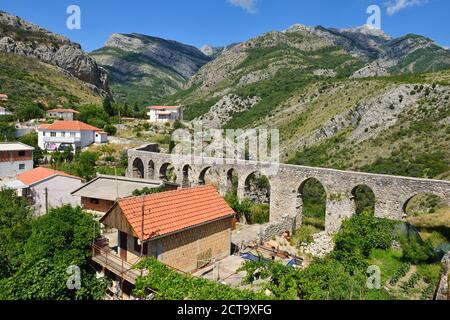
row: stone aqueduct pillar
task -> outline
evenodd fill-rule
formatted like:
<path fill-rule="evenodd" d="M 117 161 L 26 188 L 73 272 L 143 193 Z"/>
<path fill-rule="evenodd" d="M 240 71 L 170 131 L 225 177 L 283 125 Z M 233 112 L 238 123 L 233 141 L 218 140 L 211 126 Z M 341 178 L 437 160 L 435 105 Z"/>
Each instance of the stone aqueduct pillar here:
<path fill-rule="evenodd" d="M 327 192 L 325 226 L 327 232 L 333 233 L 339 230 L 343 220 L 355 214 L 355 201 L 352 193 L 355 187 L 362 185 L 368 186 L 373 192 L 375 196 L 375 216 L 399 220 L 404 220 L 404 206 L 412 197 L 420 193 L 430 192 L 439 196 L 450 204 L 450 182 L 444 181 L 411 178 L 353 172 L 288 165 L 281 164 L 276 174 L 268 175 L 271 188 L 270 197 L 270 220 L 275 221 L 286 219 L 291 219 L 293 225 L 298 227 L 302 223 L 301 208 L 302 201 L 299 195 L 299 188 L 305 181 L 311 178 L 317 179 L 323 186 Z M 238 177 L 238 186 L 237 195 L 240 200 L 244 199 L 246 180 L 250 174 L 258 171 L 264 174 L 264 170 L 256 163 L 252 164 L 244 163 L 214 165 L 219 174 L 219 192 L 224 196 L 228 190 L 228 179 L 227 174 L 230 169 L 236 170 Z M 144 165 L 144 178 L 151 179 L 160 179 L 160 168 L 166 163 L 172 163 L 171 155 L 141 151 L 137 149 L 128 150 L 128 166 L 127 175 L 132 176 L 134 159 L 140 158 Z M 177 176 L 177 183 L 183 184 L 183 168 L 186 164 L 190 165 L 189 176 L 190 186 L 198 186 L 200 173 L 206 166 L 189 163 L 179 163 L 174 165 Z M 148 165 L 153 160 L 153 170 Z M 154 172 L 154 177 L 150 176 L 152 171 Z"/>

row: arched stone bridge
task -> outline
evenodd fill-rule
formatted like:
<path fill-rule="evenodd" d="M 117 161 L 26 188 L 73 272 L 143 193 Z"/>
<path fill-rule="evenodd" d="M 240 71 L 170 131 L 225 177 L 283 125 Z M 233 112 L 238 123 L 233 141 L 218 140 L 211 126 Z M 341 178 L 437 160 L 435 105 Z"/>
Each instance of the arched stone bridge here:
<path fill-rule="evenodd" d="M 352 216 L 356 209 L 354 191 L 358 186 L 367 186 L 372 190 L 375 196 L 375 213 L 377 217 L 389 218 L 395 220 L 402 220 L 406 217 L 405 209 L 409 200 L 418 194 L 425 193 L 435 194 L 445 201 L 450 205 L 450 182 L 445 181 L 356 172 L 282 164 L 280 164 L 276 174 L 266 174 L 270 183 L 270 221 L 285 219 L 289 216 L 298 227 L 301 223 L 302 208 L 301 190 L 306 181 L 313 178 L 321 182 L 327 193 L 326 206 L 325 229 L 330 233 L 337 231 L 344 219 Z M 263 174 L 267 171 L 267 163 L 261 163 L 242 160 L 237 160 L 230 164 L 212 164 L 215 159 L 206 159 L 209 164 L 193 164 L 202 163 L 199 158 L 191 158 L 182 160 L 174 159 L 172 155 L 148 151 L 153 149 L 149 146 L 128 150 L 128 158 L 129 162 L 127 175 L 151 179 L 166 179 L 166 168 L 172 165 L 177 176 L 176 182 L 183 186 L 192 186 L 204 184 L 205 173 L 212 168 L 218 174 L 220 182 L 219 191 L 223 195 L 229 190 L 231 182 L 231 175 L 234 170 L 238 177 L 238 199 L 243 199 L 248 178 L 257 171 Z"/>

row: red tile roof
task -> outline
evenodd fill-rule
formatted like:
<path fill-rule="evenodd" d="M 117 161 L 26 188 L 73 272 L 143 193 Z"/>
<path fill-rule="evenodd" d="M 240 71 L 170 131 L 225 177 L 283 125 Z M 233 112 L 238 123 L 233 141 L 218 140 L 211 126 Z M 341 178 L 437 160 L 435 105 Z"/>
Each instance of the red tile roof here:
<path fill-rule="evenodd" d="M 143 197 L 132 197 L 119 200 L 115 207 L 119 206 L 137 236 L 142 238 L 141 226 L 142 220 L 142 205 L 144 201 L 144 240 L 191 228 L 198 225 L 208 222 L 234 215 L 234 211 L 219 194 L 213 186 L 204 186 L 154 194 Z"/>
<path fill-rule="evenodd" d="M 78 121 L 56 121 L 52 124 L 46 125 L 40 125 L 39 129 L 54 130 L 58 130 L 77 131 L 103 131 L 100 129 L 85 123 Z"/>
<path fill-rule="evenodd" d="M 66 113 L 74 113 L 79 114 L 79 112 L 73 109 L 55 108 L 57 109 L 52 109 L 47 111 L 47 112 L 51 112 Z"/>
<path fill-rule="evenodd" d="M 43 167 L 37 167 L 37 168 L 27 171 L 18 175 L 17 176 L 16 178 L 26 185 L 32 185 L 36 183 L 46 179 L 53 176 L 63 176 L 75 178 L 81 180 L 81 178 L 74 176 L 68 174 L 64 172 L 50 169 Z"/>
<path fill-rule="evenodd" d="M 146 108 L 149 109 L 156 110 L 173 109 L 177 109 L 181 107 L 179 106 L 150 106 Z"/>

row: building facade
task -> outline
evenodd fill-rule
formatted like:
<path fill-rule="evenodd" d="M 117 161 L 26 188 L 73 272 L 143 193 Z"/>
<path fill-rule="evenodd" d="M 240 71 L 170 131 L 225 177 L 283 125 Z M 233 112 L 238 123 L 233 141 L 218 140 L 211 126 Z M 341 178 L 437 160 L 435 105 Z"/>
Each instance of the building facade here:
<path fill-rule="evenodd" d="M 30 146 L 20 143 L 15 142 L 13 143 L 0 143 L 0 178 L 10 178 L 14 177 L 18 174 L 22 173 L 29 170 L 33 169 L 33 152 L 34 148 Z"/>
<path fill-rule="evenodd" d="M 110 210 L 118 199 L 132 196 L 134 190 L 141 190 L 145 188 L 152 189 L 160 188 L 163 190 L 172 190 L 178 186 L 153 180 L 131 178 L 98 174 L 96 178 L 93 179 L 71 193 L 73 195 L 81 198 L 81 202 L 84 209 L 104 214 Z"/>
<path fill-rule="evenodd" d="M 121 259 L 134 265 L 142 256 L 151 256 L 171 267 L 186 272 L 192 272 L 201 268 L 212 262 L 225 258 L 231 254 L 231 229 L 234 212 L 211 185 L 193 188 L 167 192 L 140 197 L 132 197 L 119 200 L 100 221 L 107 226 L 118 230 L 118 253 Z M 144 233 L 140 232 L 144 224 Z"/>
<path fill-rule="evenodd" d="M 150 122 L 157 123 L 163 123 L 171 121 L 174 121 L 178 119 L 182 119 L 182 110 L 181 106 L 151 106 L 146 108 L 148 110 L 147 114 L 149 117 Z"/>
<path fill-rule="evenodd" d="M 0 116 L 3 115 L 12 115 L 12 112 L 8 111 L 6 108 L 0 106 Z"/>
<path fill-rule="evenodd" d="M 62 150 L 70 146 L 74 150 L 81 149 L 95 143 L 99 144 L 108 142 L 108 136 L 103 130 L 79 121 L 57 121 L 52 124 L 43 124 L 38 127 L 38 144 L 41 149 L 52 151 Z"/>
<path fill-rule="evenodd" d="M 56 109 L 48 110 L 47 113 L 47 117 L 50 118 L 60 119 L 68 121 L 73 121 L 75 117 L 76 114 L 79 114 L 79 112 L 75 110 L 71 109 L 68 109 L 58 108 Z"/>
<path fill-rule="evenodd" d="M 42 167 L 39 167 L 18 175 L 16 179 L 26 186 L 21 192 L 22 196 L 29 198 L 35 209 L 36 215 L 44 215 L 50 208 L 59 207 L 65 205 L 80 206 L 81 202 L 80 198 L 71 194 L 71 191 L 82 186 L 82 179 L 78 177 L 67 174 L 63 172 Z"/>

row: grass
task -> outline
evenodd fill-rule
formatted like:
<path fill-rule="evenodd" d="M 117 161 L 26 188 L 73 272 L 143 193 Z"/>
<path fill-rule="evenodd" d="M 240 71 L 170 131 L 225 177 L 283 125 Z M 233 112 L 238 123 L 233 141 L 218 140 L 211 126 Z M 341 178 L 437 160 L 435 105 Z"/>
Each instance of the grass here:
<path fill-rule="evenodd" d="M 2 93 L 6 93 L 9 97 L 9 101 L 5 103 L 8 108 L 12 110 L 16 110 L 20 107 L 34 105 L 39 101 L 39 103 L 50 108 L 59 105 L 65 106 L 73 108 L 77 105 L 88 103 L 101 104 L 102 99 L 87 87 L 82 81 L 64 74 L 56 67 L 44 63 L 36 59 L 28 58 L 17 55 L 11 54 L 0 53 L 0 84 Z"/>

